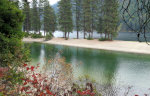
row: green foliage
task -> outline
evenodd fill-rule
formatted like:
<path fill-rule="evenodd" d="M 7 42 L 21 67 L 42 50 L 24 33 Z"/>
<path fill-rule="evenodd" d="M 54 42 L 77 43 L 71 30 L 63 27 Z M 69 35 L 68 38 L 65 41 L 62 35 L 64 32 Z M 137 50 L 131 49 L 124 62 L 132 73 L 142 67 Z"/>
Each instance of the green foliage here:
<path fill-rule="evenodd" d="M 11 38 L 12 37 L 21 39 L 23 36 L 21 29 L 22 27 L 23 17 L 24 17 L 20 9 L 19 11 L 18 9 L 15 5 L 14 3 L 10 2 L 7 0 L 0 0 L 0 6 L 1 4 L 0 9 L 0 31 L 1 35 L 5 36 L 9 38 Z"/>
<path fill-rule="evenodd" d="M 23 62 L 27 60 L 24 60 L 24 56 L 28 54 L 29 53 L 26 53 L 22 47 L 22 40 L 23 36 L 22 27 L 23 17 L 24 17 L 21 10 L 19 10 L 13 2 L 9 2 L 8 0 L 1 0 L 0 3 L 1 4 L 0 9 L 0 50 L 0 66 L 18 66 Z"/>
<path fill-rule="evenodd" d="M 68 40 L 70 38 L 66 37 L 65 40 Z"/>
<path fill-rule="evenodd" d="M 88 40 L 95 40 L 93 38 L 89 36 L 87 39 Z"/>
<path fill-rule="evenodd" d="M 71 11 L 72 7 L 71 0 L 61 0 L 59 3 L 59 12 L 58 17 L 59 15 L 59 20 L 60 30 L 64 32 L 65 32 L 65 39 L 68 31 L 68 33 L 71 32 L 72 32 L 73 28 L 72 13 L 72 9 Z"/>
<path fill-rule="evenodd" d="M 0 92 L 0 96 L 4 96 L 3 93 Z"/>
<path fill-rule="evenodd" d="M 48 0 L 45 0 L 44 5 L 44 15 L 43 13 L 44 17 L 44 22 L 43 20 L 44 26 L 44 32 L 47 32 L 49 35 L 49 32 L 54 32 L 56 29 L 56 17 L 55 13 L 53 9 L 49 4 Z"/>
<path fill-rule="evenodd" d="M 42 38 L 45 37 L 41 35 L 43 34 L 39 34 L 33 33 L 35 34 L 31 34 L 31 38 Z"/>
<path fill-rule="evenodd" d="M 48 33 L 45 38 L 46 42 L 47 40 L 51 40 L 53 37 L 53 35 L 50 31 L 49 34 Z"/>
<path fill-rule="evenodd" d="M 24 78 L 24 73 L 22 72 L 16 72 L 15 70 L 11 70 L 7 72 L 10 74 L 5 76 L 4 76 L 3 80 L 8 82 L 12 82 L 10 83 L 14 86 L 17 84 L 22 84 L 22 78 Z"/>
<path fill-rule="evenodd" d="M 100 38 L 99 41 L 110 41 L 110 39 L 106 38 Z"/>
<path fill-rule="evenodd" d="M 25 16 L 24 22 L 23 25 L 23 29 L 24 31 L 29 33 L 29 32 L 31 29 L 31 10 L 29 4 L 29 2 L 27 2 L 23 1 L 23 13 Z"/>
<path fill-rule="evenodd" d="M 22 37 L 23 39 L 24 34 L 22 31 L 22 25 L 24 18 L 24 16 L 21 10 L 19 10 L 15 3 L 7 0 L 0 0 L 0 50 L 0 67 L 5 67 L 10 71 L 5 72 L 5 74 L 3 80 L 0 79 L 0 83 L 6 84 L 4 85 L 7 86 L 8 91 L 10 91 L 15 87 L 15 84 L 19 84 L 21 83 L 22 73 L 17 72 L 18 69 L 21 64 L 22 64 L 29 61 L 29 50 L 24 47 L 22 41 Z M 6 91 L 7 93 L 7 90 L 5 90 Z M 3 81 L 5 82 L 2 82 Z"/>
<path fill-rule="evenodd" d="M 92 24 L 91 18 L 92 20 L 91 13 L 92 15 L 91 9 L 91 5 L 90 7 L 91 3 L 91 0 L 83 0 L 83 8 L 84 22 L 84 29 L 85 31 L 90 33 L 92 31 L 91 28 L 91 22 Z"/>
<path fill-rule="evenodd" d="M 33 4 L 32 2 L 32 7 L 33 7 L 31 11 L 32 11 L 32 28 L 36 34 L 37 31 L 38 32 L 40 32 L 41 26 L 40 21 L 40 17 L 37 5 L 38 3 L 38 1 L 36 0 L 32 0 Z"/>
<path fill-rule="evenodd" d="M 24 32 L 24 37 L 29 37 L 31 35 L 27 32 Z"/>
<path fill-rule="evenodd" d="M 105 38 L 111 39 L 112 40 L 114 36 L 115 38 L 117 34 L 118 24 L 119 19 L 118 10 L 118 1 L 116 0 L 104 0 L 104 4 L 102 6 L 102 11 L 103 15 L 101 16 L 103 16 L 102 21 L 103 27 L 102 25 L 102 30 L 98 30 L 101 32 L 104 32 L 105 34 Z"/>
<path fill-rule="evenodd" d="M 77 40 L 79 37 L 79 31 L 83 30 L 82 29 L 82 21 L 83 17 L 82 12 L 83 8 L 82 10 L 82 0 L 74 0 L 73 2 L 75 3 L 73 7 L 73 11 L 75 15 L 75 23 L 74 21 L 75 25 L 74 25 L 77 32 Z"/>

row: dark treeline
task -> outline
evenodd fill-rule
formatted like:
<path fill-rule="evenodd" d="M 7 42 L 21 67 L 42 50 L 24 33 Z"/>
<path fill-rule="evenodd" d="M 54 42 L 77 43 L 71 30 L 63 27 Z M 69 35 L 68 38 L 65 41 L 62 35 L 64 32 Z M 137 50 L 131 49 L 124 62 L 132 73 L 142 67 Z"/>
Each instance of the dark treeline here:
<path fill-rule="evenodd" d="M 56 30 L 56 15 L 52 7 L 50 6 L 49 1 L 50 0 L 32 0 L 32 2 L 28 2 L 27 0 L 23 0 L 22 8 L 25 15 L 25 20 L 23 26 L 23 31 L 29 33 L 29 31 L 33 31 L 35 35 L 36 34 L 41 34 L 41 32 L 39 31 L 44 30 L 44 34 L 45 36 L 50 34 Z"/>
<path fill-rule="evenodd" d="M 40 30 L 44 30 L 44 34 L 50 34 L 56 30 L 56 29 L 60 30 L 64 32 L 64 36 L 66 39 L 69 38 L 69 33 L 73 31 L 74 30 L 76 30 L 77 36 L 77 40 L 79 37 L 79 33 L 80 31 L 84 33 L 84 38 L 91 39 L 93 39 L 93 32 L 98 32 L 103 39 L 108 40 L 112 40 L 117 34 L 119 23 L 119 14 L 118 10 L 119 8 L 119 4 L 117 0 L 63 0 L 59 1 L 58 6 L 58 11 L 56 15 L 56 13 L 49 3 L 49 0 L 33 0 L 29 3 L 27 0 L 23 0 L 23 6 L 22 8 L 25 15 L 26 15 L 23 27 L 24 32 L 34 31 L 35 34 L 41 34 Z M 103 36 L 101 35 L 104 34 Z"/>

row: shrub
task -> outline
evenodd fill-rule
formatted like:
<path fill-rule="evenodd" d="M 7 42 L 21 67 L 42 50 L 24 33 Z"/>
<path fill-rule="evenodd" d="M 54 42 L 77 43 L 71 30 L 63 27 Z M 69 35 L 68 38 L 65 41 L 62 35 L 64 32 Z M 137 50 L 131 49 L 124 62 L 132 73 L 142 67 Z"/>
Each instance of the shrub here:
<path fill-rule="evenodd" d="M 59 58 L 57 57 L 53 59 L 55 60 L 50 60 L 48 61 L 51 66 L 53 66 L 52 70 L 47 70 L 47 67 L 44 66 L 42 69 L 46 70 L 44 71 L 39 71 L 40 64 L 39 66 L 39 64 L 36 66 L 32 66 L 25 64 L 24 63 L 23 67 L 19 69 L 22 70 L 23 70 L 24 73 L 26 73 L 24 78 L 22 78 L 23 82 L 23 83 L 20 88 L 20 94 L 23 95 L 27 94 L 33 96 L 48 96 L 46 95 L 55 96 L 102 96 L 97 94 L 99 93 L 97 92 L 96 92 L 95 88 L 92 83 L 86 83 L 83 88 L 82 86 L 81 86 L 76 83 L 76 84 L 72 82 L 73 75 L 72 74 L 72 68 L 71 64 L 69 64 L 65 62 L 65 58 Z"/>
<path fill-rule="evenodd" d="M 70 38 L 66 37 L 65 40 L 68 40 Z"/>
<path fill-rule="evenodd" d="M 53 35 L 50 31 L 49 34 L 46 35 L 45 40 L 47 41 L 52 39 L 53 37 Z"/>
<path fill-rule="evenodd" d="M 31 35 L 27 32 L 24 32 L 24 37 L 29 37 Z"/>
<path fill-rule="evenodd" d="M 45 37 L 41 35 L 43 34 L 37 34 L 35 33 L 31 35 L 31 38 L 42 38 Z"/>
<path fill-rule="evenodd" d="M 112 41 L 110 39 L 106 38 L 100 38 L 99 41 Z"/>
<path fill-rule="evenodd" d="M 29 56 L 25 56 L 29 53 L 24 48 L 23 46 L 22 39 L 24 35 L 22 31 L 22 25 L 24 18 L 24 16 L 21 10 L 16 6 L 14 2 L 12 2 L 9 0 L 0 0 L 0 67 L 4 67 L 9 69 L 8 70 L 3 77 L 4 78 L 0 78 L 0 85 L 2 85 L 5 87 L 6 87 L 4 91 L 5 92 L 8 94 L 3 96 L 12 96 L 12 95 L 8 95 L 10 91 L 15 89 L 15 85 L 20 83 L 20 81 L 23 82 L 19 79 L 21 76 L 21 74 L 17 72 L 18 67 L 22 65 L 21 64 L 27 61 L 28 61 L 27 58 Z M 12 94 L 16 96 L 18 94 Z M 2 83 L 4 84 L 1 84 Z"/>
<path fill-rule="evenodd" d="M 89 37 L 88 36 L 87 40 L 93 40 L 93 38 Z"/>

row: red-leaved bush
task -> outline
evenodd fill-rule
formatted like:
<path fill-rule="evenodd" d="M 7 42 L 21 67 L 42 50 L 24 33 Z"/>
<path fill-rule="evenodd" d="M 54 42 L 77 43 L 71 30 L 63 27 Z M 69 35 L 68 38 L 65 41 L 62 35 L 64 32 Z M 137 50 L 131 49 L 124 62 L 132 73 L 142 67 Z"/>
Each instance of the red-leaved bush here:
<path fill-rule="evenodd" d="M 39 69 L 38 71 L 39 65 L 35 66 L 30 66 L 26 64 L 24 64 L 22 69 L 25 73 L 25 78 L 22 78 L 23 82 L 23 83 L 20 87 L 20 94 L 24 95 L 35 96 L 74 96 L 78 95 L 83 96 L 95 96 L 95 93 L 92 92 L 92 88 L 91 90 L 87 89 L 83 90 L 85 91 L 80 91 L 80 89 L 74 89 L 77 91 L 74 91 L 73 86 L 72 88 L 73 83 L 67 84 L 69 79 L 68 80 L 65 78 L 64 77 L 61 73 L 60 68 L 56 68 L 60 70 L 53 70 L 53 72 L 47 73 L 48 72 L 44 73 L 42 73 Z M 62 78 L 64 79 L 59 79 Z M 74 95 L 75 94 L 77 95 Z"/>

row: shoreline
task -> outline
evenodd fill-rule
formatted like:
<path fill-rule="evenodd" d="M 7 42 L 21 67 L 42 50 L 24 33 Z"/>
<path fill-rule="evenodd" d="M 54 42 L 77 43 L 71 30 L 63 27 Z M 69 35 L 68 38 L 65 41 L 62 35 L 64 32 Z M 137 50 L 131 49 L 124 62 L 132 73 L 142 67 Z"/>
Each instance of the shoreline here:
<path fill-rule="evenodd" d="M 81 39 L 70 39 L 66 40 L 63 38 L 53 38 L 53 39 L 48 41 L 44 41 L 44 39 L 42 38 L 37 39 L 29 38 L 25 38 L 24 37 L 23 42 L 33 43 L 31 42 L 36 42 L 49 44 L 62 45 L 68 46 L 79 47 L 84 48 L 99 49 L 103 50 L 116 51 L 121 52 L 132 53 L 145 54 L 149 54 L 150 56 L 150 45 L 148 45 L 144 42 L 130 41 L 121 41 L 117 40 L 111 41 L 98 41 L 98 39 L 91 40 Z"/>

